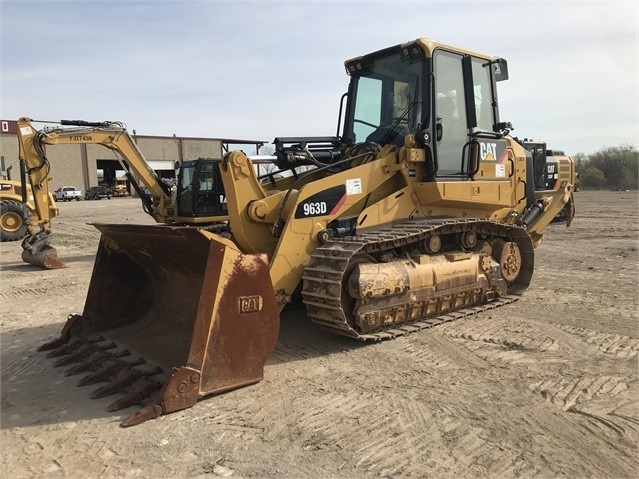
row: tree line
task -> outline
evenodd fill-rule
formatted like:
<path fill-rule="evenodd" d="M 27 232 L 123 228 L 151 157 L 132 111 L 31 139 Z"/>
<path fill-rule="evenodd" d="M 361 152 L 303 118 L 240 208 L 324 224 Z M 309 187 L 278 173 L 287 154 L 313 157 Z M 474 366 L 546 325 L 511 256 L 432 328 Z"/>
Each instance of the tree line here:
<path fill-rule="evenodd" d="M 572 156 L 576 164 L 576 168 L 582 187 L 591 188 L 634 189 L 639 189 L 639 149 L 630 145 L 614 147 L 608 147 L 587 156 L 582 153 Z"/>

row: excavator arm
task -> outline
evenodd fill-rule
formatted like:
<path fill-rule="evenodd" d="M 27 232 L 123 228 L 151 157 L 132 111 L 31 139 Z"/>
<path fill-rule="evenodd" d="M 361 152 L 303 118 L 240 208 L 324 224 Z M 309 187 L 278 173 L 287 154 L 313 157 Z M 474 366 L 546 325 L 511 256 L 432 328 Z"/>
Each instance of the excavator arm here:
<path fill-rule="evenodd" d="M 39 130 L 33 127 L 31 119 L 24 117 L 18 120 L 19 159 L 25 164 L 28 180 L 34 193 L 35 213 L 28 223 L 28 235 L 23 242 L 23 252 L 22 257 L 25 262 L 50 269 L 63 268 L 64 264 L 57 258 L 57 252 L 49 243 L 49 236 L 51 232 L 51 218 L 49 201 L 50 164 L 45 151 L 46 145 L 76 144 L 98 144 L 114 151 L 130 179 L 135 175 L 146 187 L 150 192 L 150 197 L 143 192 L 139 191 L 145 210 L 159 223 L 172 223 L 176 215 L 175 204 L 171 197 L 169 187 L 161 181 L 150 167 L 133 139 L 121 123 L 109 122 L 62 121 L 60 127 Z M 133 186 L 137 187 L 137 181 L 132 181 Z"/>

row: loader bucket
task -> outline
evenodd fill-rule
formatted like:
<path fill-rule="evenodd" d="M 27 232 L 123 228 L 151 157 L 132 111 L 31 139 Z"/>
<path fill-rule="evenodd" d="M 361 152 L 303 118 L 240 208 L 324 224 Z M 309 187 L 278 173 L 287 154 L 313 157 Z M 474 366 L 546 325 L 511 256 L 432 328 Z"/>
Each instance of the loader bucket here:
<path fill-rule="evenodd" d="M 279 330 L 279 313 L 270 277 L 266 255 L 242 254 L 230 240 L 204 230 L 188 227 L 119 225 L 95 224 L 102 234 L 83 313 L 69 318 L 58 338 L 40 349 L 52 349 L 50 356 L 60 356 L 58 363 L 62 365 L 77 363 L 67 373 L 90 372 L 79 383 L 83 385 L 106 381 L 110 383 L 93 392 L 92 398 L 123 391 L 124 396 L 106 408 L 112 411 L 140 403 L 143 407 L 122 421 L 123 426 L 135 425 L 153 417 L 192 406 L 200 398 L 258 382 L 263 378 L 263 366 L 275 346 Z"/>

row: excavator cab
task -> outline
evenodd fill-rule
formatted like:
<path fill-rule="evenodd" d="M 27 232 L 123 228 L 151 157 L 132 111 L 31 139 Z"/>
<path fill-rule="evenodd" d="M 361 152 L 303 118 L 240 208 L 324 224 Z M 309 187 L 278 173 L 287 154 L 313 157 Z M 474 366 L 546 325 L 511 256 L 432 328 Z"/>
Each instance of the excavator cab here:
<path fill-rule="evenodd" d="M 220 167 L 221 159 L 200 159 L 191 161 L 186 161 L 181 164 L 178 176 L 177 195 L 178 217 L 201 217 L 224 216 L 228 214 L 226 199 L 220 173 Z"/>

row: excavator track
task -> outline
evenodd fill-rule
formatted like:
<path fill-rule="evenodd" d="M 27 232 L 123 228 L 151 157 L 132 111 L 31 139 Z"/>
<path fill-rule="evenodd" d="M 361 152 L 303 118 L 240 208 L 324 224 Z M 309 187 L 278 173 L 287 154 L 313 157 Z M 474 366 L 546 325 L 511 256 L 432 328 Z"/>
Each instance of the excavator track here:
<path fill-rule="evenodd" d="M 534 251 L 531 239 L 523 228 L 483 219 L 430 219 L 396 223 L 389 226 L 326 242 L 313 253 L 303 275 L 304 285 L 302 293 L 308 316 L 323 328 L 342 335 L 368 341 L 378 341 L 393 338 L 496 308 L 514 302 L 527 287 L 532 276 Z M 433 236 L 447 251 L 431 252 L 430 256 L 463 254 L 463 250 L 477 250 L 484 244 L 517 244 L 519 261 L 516 278 L 509 277 L 509 262 L 514 258 L 506 257 L 504 274 L 510 282 L 495 274 L 495 268 L 488 268 L 485 274 L 487 287 L 470 286 L 450 289 L 444 295 L 435 293 L 428 298 L 420 301 L 389 301 L 397 290 L 382 298 L 358 301 L 353 311 L 345 298 L 349 273 L 357 263 L 371 261 L 383 263 L 389 259 L 398 261 L 425 249 L 419 245 L 429 244 Z M 367 315 L 391 317 L 390 324 L 364 331 L 352 320 L 358 308 L 363 308 L 364 302 Z M 478 241 L 471 247 L 465 248 L 455 244 L 468 232 Z"/>

